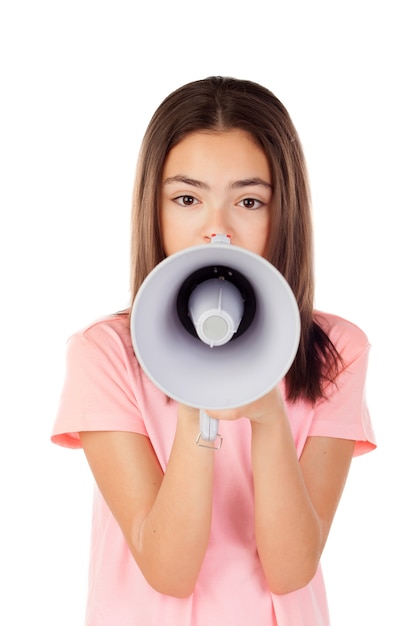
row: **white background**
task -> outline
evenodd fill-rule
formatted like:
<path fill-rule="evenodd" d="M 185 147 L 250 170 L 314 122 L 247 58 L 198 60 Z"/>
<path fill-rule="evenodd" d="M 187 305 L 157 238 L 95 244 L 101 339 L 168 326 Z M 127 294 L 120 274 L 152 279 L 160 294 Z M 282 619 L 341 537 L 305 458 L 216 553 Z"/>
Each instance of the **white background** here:
<path fill-rule="evenodd" d="M 83 624 L 89 541 L 91 481 L 82 453 L 54 447 L 49 440 L 63 377 L 66 337 L 85 323 L 127 305 L 130 200 L 137 153 L 146 124 L 157 105 L 171 91 L 185 82 L 217 73 L 258 81 L 274 91 L 289 109 L 304 144 L 312 186 L 316 241 L 317 307 L 351 319 L 366 331 L 373 346 L 367 394 L 379 445 L 378 451 L 355 460 L 323 559 L 334 626 L 417 623 L 415 603 L 416 522 L 415 503 L 416 462 L 414 457 L 416 365 L 415 295 L 416 129 L 416 27 L 412 1 L 246 1 L 176 2 L 3 0 L 0 10 L 0 101 L 1 407 L 1 447 L 0 622 L 9 626 L 32 624 L 71 626 Z"/>

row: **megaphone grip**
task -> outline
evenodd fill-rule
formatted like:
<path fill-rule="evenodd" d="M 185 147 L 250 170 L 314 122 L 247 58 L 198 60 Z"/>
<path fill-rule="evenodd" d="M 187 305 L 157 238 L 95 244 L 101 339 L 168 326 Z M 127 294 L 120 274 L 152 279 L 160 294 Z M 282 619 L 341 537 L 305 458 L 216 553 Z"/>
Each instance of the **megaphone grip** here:
<path fill-rule="evenodd" d="M 207 447 L 217 449 L 221 448 L 222 442 L 222 437 L 218 433 L 218 420 L 209 416 L 203 409 L 200 409 L 200 432 L 196 441 L 197 445 L 203 447 Z M 218 439 L 218 446 L 212 445 L 207 445 L 201 442 L 201 440 L 208 442 L 214 442 Z"/>

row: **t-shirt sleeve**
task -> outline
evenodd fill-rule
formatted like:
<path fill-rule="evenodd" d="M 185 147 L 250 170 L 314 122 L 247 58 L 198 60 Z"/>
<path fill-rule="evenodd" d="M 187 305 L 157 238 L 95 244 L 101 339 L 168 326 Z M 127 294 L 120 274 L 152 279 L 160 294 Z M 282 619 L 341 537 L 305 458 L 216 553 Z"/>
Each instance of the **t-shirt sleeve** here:
<path fill-rule="evenodd" d="M 73 335 L 68 342 L 67 351 L 66 374 L 51 439 L 54 443 L 71 448 L 80 448 L 79 431 L 126 431 L 147 435 L 134 390 L 137 371 L 134 366 L 134 360 L 121 339 L 114 330 L 103 325 L 98 325 L 89 330 Z"/>
<path fill-rule="evenodd" d="M 355 456 L 371 451 L 377 446 L 370 418 L 366 396 L 366 378 L 370 345 L 365 335 L 359 329 L 350 327 L 348 335 L 345 333 L 334 342 L 343 360 L 343 366 L 337 378 L 336 382 L 331 388 L 326 399 L 319 402 L 316 407 L 309 435 L 322 436 L 351 439 L 356 442 L 354 453 Z"/>

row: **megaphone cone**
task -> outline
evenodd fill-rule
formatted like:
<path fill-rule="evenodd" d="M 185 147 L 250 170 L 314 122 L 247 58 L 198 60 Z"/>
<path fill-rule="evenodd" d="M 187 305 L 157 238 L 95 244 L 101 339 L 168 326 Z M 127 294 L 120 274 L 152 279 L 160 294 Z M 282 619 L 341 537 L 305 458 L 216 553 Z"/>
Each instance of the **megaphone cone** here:
<path fill-rule="evenodd" d="M 245 405 L 265 395 L 285 376 L 296 355 L 300 336 L 300 318 L 296 300 L 287 282 L 272 264 L 254 253 L 230 244 L 228 239 L 218 236 L 213 238 L 212 243 L 188 248 L 166 258 L 151 271 L 142 284 L 134 300 L 131 315 L 131 335 L 135 354 L 145 373 L 161 391 L 178 402 L 201 409 L 228 409 Z M 217 436 L 217 420 L 210 420 L 207 415 L 202 421 L 202 439 L 212 442 Z M 209 281 L 215 281 L 214 295 L 205 285 Z M 199 285 L 204 286 L 202 295 L 197 296 Z"/>

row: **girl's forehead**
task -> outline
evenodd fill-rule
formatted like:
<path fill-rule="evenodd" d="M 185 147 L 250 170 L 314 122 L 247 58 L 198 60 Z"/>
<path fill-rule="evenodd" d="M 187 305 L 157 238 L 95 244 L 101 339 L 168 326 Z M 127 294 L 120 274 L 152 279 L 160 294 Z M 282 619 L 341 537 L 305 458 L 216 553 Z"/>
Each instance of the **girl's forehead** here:
<path fill-rule="evenodd" d="M 267 157 L 262 149 L 248 132 L 238 129 L 227 131 L 199 131 L 191 133 L 186 136 L 167 153 L 164 166 L 164 177 L 179 173 L 183 174 L 186 168 L 188 173 L 205 169 L 208 175 L 210 170 L 225 170 L 229 172 L 237 171 L 244 172 L 248 176 L 255 176 L 256 170 L 269 175 L 269 165 Z"/>

